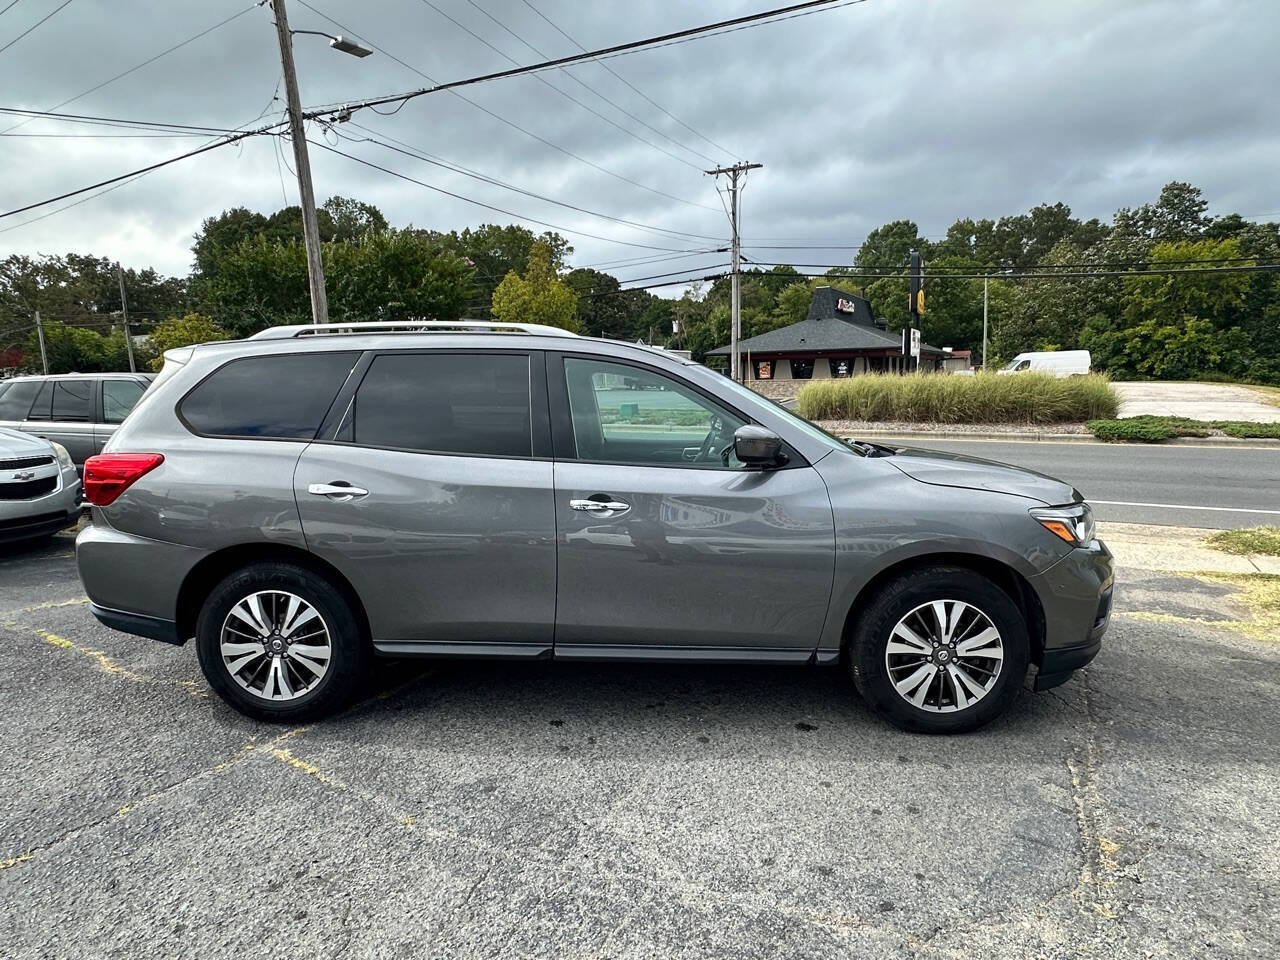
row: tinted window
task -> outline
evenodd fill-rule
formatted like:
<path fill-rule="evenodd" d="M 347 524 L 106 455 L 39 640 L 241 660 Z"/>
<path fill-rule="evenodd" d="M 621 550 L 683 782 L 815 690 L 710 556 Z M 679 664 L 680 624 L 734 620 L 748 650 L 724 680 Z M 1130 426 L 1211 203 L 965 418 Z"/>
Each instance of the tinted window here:
<path fill-rule="evenodd" d="M 26 419 L 34 400 L 42 385 L 42 381 L 22 381 L 10 384 L 0 397 L 0 420 L 17 421 Z"/>
<path fill-rule="evenodd" d="M 584 460 L 624 463 L 736 469 L 742 465 L 733 454 L 733 433 L 745 422 L 672 378 L 638 367 L 593 360 L 565 358 L 565 373 L 577 458 Z"/>
<path fill-rule="evenodd" d="M 89 422 L 92 418 L 92 382 L 85 380 L 60 380 L 54 382 L 52 401 L 52 417 L 53 421 L 74 422 Z"/>
<path fill-rule="evenodd" d="M 54 389 L 54 381 L 46 380 L 41 383 L 40 389 L 31 408 L 28 419 L 35 420 L 50 420 L 52 415 L 52 405 Z"/>
<path fill-rule="evenodd" d="M 195 432 L 219 436 L 258 437 L 312 440 L 329 406 L 358 357 L 356 352 L 345 353 L 304 353 L 246 358 L 229 362 L 197 386 L 181 403 L 180 413 Z"/>
<path fill-rule="evenodd" d="M 351 420 L 351 440 L 364 445 L 452 454 L 529 457 L 532 453 L 528 357 L 523 355 L 439 353 L 381 355 L 373 361 L 356 394 Z"/>
<path fill-rule="evenodd" d="M 103 418 L 106 423 L 121 423 L 141 397 L 145 389 L 143 385 L 133 380 L 104 380 L 103 385 Z"/>

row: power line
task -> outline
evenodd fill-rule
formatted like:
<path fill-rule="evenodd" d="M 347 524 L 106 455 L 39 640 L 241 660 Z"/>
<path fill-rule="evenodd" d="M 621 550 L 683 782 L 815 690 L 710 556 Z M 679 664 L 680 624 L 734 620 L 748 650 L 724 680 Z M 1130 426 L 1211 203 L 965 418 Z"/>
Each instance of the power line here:
<path fill-rule="evenodd" d="M 553 84 L 540 73 L 535 73 L 531 75 L 546 87 L 627 135 L 677 161 L 698 170 L 698 165 L 689 161 L 642 137 L 589 106 Z M 519 61 L 509 55 L 436 6 L 431 0 L 420 0 L 426 5 L 509 62 L 520 66 Z"/>
<path fill-rule="evenodd" d="M 558 71 L 633 121 L 691 154 L 704 160 L 714 164 L 716 160 L 685 144 L 649 124 L 594 88 L 564 67 Z M 545 59 L 549 56 L 513 30 L 474 0 L 466 0 L 469 4 L 538 56 Z M 637 138 L 685 164 L 701 170 L 701 165 L 690 162 L 674 155 L 642 138 Z M 632 136 L 636 135 L 610 120 L 607 121 Z M 546 85 L 551 86 L 539 73 L 534 76 Z M 564 95 L 557 87 L 551 87 Z"/>
<path fill-rule="evenodd" d="M 1155 269 L 1118 271 L 1087 271 L 1054 273 L 1020 272 L 999 273 L 993 272 L 962 274 L 940 273 L 925 273 L 925 281 L 940 280 L 980 280 L 985 279 L 1002 280 L 1041 279 L 1089 279 L 1113 277 L 1178 276 L 1201 274 L 1246 273 L 1269 273 L 1280 272 L 1280 263 L 1225 267 Z M 799 276 L 808 278 L 857 279 L 873 280 L 885 278 L 907 280 L 907 276 L 903 274 L 870 273 L 855 270 L 845 271 L 833 268 L 825 273 L 797 272 Z"/>
<path fill-rule="evenodd" d="M 685 238 L 717 241 L 722 238 L 705 235 L 700 235 L 658 227 L 592 210 L 522 188 L 450 161 L 431 155 L 420 149 L 357 123 L 351 122 L 353 127 L 383 137 L 408 149 L 398 149 L 373 137 L 366 137 L 361 139 L 405 155 L 520 194 L 528 197 L 624 225 L 651 232 Z"/>
<path fill-rule="evenodd" d="M 332 153 L 435 192 L 508 216 L 558 231 L 587 237 L 609 243 L 638 248 L 671 252 L 672 248 L 668 248 L 620 240 L 566 227 L 517 213 L 506 209 L 482 202 L 425 182 L 338 149 L 322 141 L 308 140 L 311 144 Z"/>
<path fill-rule="evenodd" d="M 160 168 L 247 138 L 271 132 L 282 124 L 274 123 L 264 127 L 227 136 L 187 152 L 114 177 L 105 179 L 86 186 L 0 213 L 0 219 L 5 218 L 52 203 L 145 174 Z"/>
<path fill-rule="evenodd" d="M 396 103 L 402 104 L 419 97 L 462 87 L 556 68 L 583 61 L 621 55 L 644 48 L 652 49 L 698 38 L 710 34 L 719 34 L 759 25 L 763 22 L 776 22 L 818 12 L 817 8 L 831 9 L 866 2 L 862 0 L 807 0 L 799 3 L 657 36 L 509 69 L 440 84 L 404 93 L 342 104 L 344 112 Z M 333 108 L 309 111 L 304 114 L 309 119 L 332 113 Z"/>
<path fill-rule="evenodd" d="M 65 1 L 48 14 L 26 30 L 0 48 L 0 54 L 2 54 L 19 41 L 27 36 L 46 22 L 71 3 L 73 0 L 63 0 Z"/>
<path fill-rule="evenodd" d="M 613 171 L 537 134 L 450 88 L 451 94 L 465 103 L 529 137 L 567 156 L 615 179 L 669 200 L 695 207 L 715 210 L 707 205 L 657 189 Z M 353 36 L 365 42 L 373 49 L 393 60 L 433 84 L 437 83 L 431 76 L 328 15 L 305 0 L 298 0 L 303 6 L 332 23 L 345 34 Z M 304 112 L 304 119 L 315 119 L 334 112 L 333 105 L 329 108 Z M 397 110 L 384 113 L 373 107 L 374 112 L 384 115 L 394 114 Z"/>
<path fill-rule="evenodd" d="M 673 114 L 615 71 L 609 64 L 603 61 L 594 61 L 608 72 L 661 112 L 714 148 L 729 156 L 738 156 L 735 152 L 713 141 Z M 522 0 L 532 11 L 581 51 L 588 49 L 571 36 L 545 14 L 529 0 Z M 701 154 L 706 159 L 711 160 Z"/>
<path fill-rule="evenodd" d="M 2 9 L 0 9 L 0 16 L 6 13 L 20 1 L 18 0 L 12 0 Z"/>
<path fill-rule="evenodd" d="M 182 41 L 122 72 L 48 108 L 47 111 L 54 111 L 93 93 L 139 70 L 233 21 L 254 9 L 258 5 L 255 3 L 196 34 Z M 31 121 L 25 120 L 0 132 L 5 134 Z"/>
<path fill-rule="evenodd" d="M 205 134 L 214 133 L 233 133 L 238 131 L 232 128 L 164 122 L 160 121 L 139 120 L 93 115 L 59 113 L 50 111 L 10 107 L 0 107 L 0 114 L 27 116 L 33 119 L 42 118 L 77 123 L 147 129 L 168 129 L 194 131 Z"/>

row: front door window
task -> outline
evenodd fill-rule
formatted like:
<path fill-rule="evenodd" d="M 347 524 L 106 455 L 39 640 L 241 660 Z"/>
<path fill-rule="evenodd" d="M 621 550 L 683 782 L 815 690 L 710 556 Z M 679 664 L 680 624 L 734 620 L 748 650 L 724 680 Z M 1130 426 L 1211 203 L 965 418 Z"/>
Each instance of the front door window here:
<path fill-rule="evenodd" d="M 640 367 L 587 359 L 565 358 L 565 371 L 576 456 L 578 460 L 639 465 L 675 465 L 721 469 L 739 469 L 742 465 L 733 454 L 733 434 L 745 421 L 671 378 Z"/>

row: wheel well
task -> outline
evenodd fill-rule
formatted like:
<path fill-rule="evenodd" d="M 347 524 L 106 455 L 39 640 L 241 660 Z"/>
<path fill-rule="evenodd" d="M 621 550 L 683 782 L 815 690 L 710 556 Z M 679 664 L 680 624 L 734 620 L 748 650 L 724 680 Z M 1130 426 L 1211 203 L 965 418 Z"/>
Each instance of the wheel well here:
<path fill-rule="evenodd" d="M 909 558 L 893 565 L 880 572 L 860 589 L 851 606 L 844 625 L 843 641 L 847 642 L 857 617 L 885 583 L 911 571 L 930 567 L 947 566 L 964 568 L 984 576 L 1000 587 L 1015 602 L 1027 623 L 1031 643 L 1030 658 L 1032 663 L 1039 664 L 1043 658 L 1046 630 L 1044 613 L 1039 598 L 1025 577 L 1012 567 L 998 560 L 972 554 L 942 553 Z"/>
<path fill-rule="evenodd" d="M 194 636 L 200 611 L 206 598 L 216 585 L 233 572 L 256 563 L 282 562 L 301 567 L 324 578 L 345 595 L 362 627 L 365 638 L 371 637 L 367 614 L 358 595 L 350 583 L 335 567 L 303 549 L 286 545 L 253 543 L 225 548 L 203 559 L 188 573 L 179 590 L 176 611 L 177 630 L 184 640 Z"/>

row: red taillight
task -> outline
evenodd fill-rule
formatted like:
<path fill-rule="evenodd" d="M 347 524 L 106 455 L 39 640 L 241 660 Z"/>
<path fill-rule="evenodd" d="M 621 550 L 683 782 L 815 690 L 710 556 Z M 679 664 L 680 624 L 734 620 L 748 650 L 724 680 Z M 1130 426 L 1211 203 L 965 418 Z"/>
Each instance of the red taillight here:
<path fill-rule="evenodd" d="M 163 462 L 165 458 L 160 454 L 108 453 L 89 457 L 85 463 L 83 477 L 85 497 L 92 505 L 103 506 L 111 504 L 133 483 Z"/>

